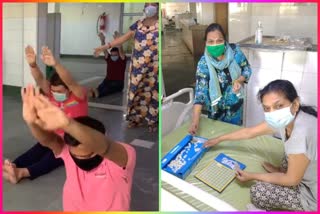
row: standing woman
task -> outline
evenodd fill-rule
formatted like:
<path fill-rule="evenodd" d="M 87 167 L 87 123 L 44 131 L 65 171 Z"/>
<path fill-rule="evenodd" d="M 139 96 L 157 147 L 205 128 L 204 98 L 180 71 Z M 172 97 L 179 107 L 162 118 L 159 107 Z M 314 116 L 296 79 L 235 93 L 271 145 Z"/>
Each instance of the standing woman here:
<path fill-rule="evenodd" d="M 252 72 L 249 64 L 245 56 L 237 45 L 228 43 L 224 32 L 221 26 L 217 23 L 213 23 L 207 27 L 205 34 L 206 47 L 203 55 L 198 63 L 196 75 L 195 102 L 194 102 L 192 122 L 188 133 L 195 134 L 197 133 L 201 112 L 204 105 L 208 113 L 209 118 L 226 122 L 238 125 L 242 125 L 243 104 L 244 100 L 243 95 L 243 85 L 248 82 Z"/>
<path fill-rule="evenodd" d="M 127 112 L 128 128 L 141 126 L 145 118 L 148 123 L 149 132 L 156 132 L 158 125 L 158 15 L 159 3 L 146 3 L 144 8 L 145 16 L 142 20 L 138 20 L 134 24 L 130 26 L 130 30 L 122 36 L 105 45 L 94 49 L 94 55 L 97 56 L 103 51 L 122 44 L 134 36 L 134 49 L 131 58 L 131 64 L 129 72 L 130 75 L 129 80 L 128 105 Z"/>

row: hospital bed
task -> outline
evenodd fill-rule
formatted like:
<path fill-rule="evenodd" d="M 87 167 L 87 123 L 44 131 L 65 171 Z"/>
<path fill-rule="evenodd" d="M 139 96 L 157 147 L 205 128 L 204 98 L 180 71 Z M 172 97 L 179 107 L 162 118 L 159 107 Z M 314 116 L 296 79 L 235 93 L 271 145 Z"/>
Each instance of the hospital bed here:
<path fill-rule="evenodd" d="M 246 205 L 250 203 L 250 187 L 254 182 L 241 183 L 235 180 L 220 194 L 194 177 L 197 173 L 216 157 L 219 153 L 223 153 L 243 163 L 248 167 L 244 170 L 251 172 L 265 172 L 261 164 L 265 161 L 269 162 L 275 165 L 280 165 L 284 152 L 283 142 L 271 136 L 262 136 L 253 139 L 247 140 L 223 142 L 210 149 L 202 158 L 190 174 L 183 180 L 161 170 L 162 187 L 161 200 L 161 211 L 177 211 L 178 208 L 182 211 L 234 211 L 238 210 L 242 211 L 246 211 Z M 190 102 L 183 105 L 179 103 L 180 108 L 176 108 L 172 97 L 176 98 L 183 93 L 188 93 L 193 96 L 190 90 L 183 90 L 178 93 L 170 97 L 164 98 L 166 104 L 171 103 L 172 111 L 170 105 L 164 106 L 165 110 L 162 114 L 164 121 L 163 126 L 162 149 L 162 157 L 189 133 L 187 133 L 190 123 L 193 98 L 190 97 Z M 226 123 L 209 119 L 202 114 L 197 135 L 202 137 L 209 138 L 217 137 L 222 134 L 237 130 L 241 127 Z M 179 112 L 173 117 L 173 112 Z M 171 125 L 167 130 L 165 125 Z"/>

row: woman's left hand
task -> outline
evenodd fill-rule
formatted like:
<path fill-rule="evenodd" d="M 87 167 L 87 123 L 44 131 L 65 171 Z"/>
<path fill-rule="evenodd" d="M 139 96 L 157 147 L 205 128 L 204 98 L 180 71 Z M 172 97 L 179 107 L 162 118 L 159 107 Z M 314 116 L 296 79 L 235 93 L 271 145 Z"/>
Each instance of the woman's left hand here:
<path fill-rule="evenodd" d="M 252 173 L 246 172 L 242 170 L 238 169 L 236 171 L 236 178 L 241 182 L 246 182 L 252 180 L 253 180 L 253 178 Z"/>
<path fill-rule="evenodd" d="M 239 80 L 235 80 L 233 84 L 233 92 L 237 94 L 238 93 L 239 93 L 240 88 L 241 90 L 242 85 L 240 81 Z"/>

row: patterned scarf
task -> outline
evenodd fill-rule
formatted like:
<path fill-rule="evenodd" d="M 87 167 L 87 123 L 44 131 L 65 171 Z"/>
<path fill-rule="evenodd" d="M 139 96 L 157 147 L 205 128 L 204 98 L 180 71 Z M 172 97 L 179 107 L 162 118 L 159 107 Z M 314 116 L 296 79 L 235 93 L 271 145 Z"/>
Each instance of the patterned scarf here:
<path fill-rule="evenodd" d="M 234 56 L 234 52 L 228 43 L 226 43 L 225 57 L 223 60 L 219 61 L 208 53 L 206 49 L 204 54 L 205 56 L 206 63 L 209 69 L 209 74 L 210 78 L 209 83 L 209 94 L 211 102 L 211 106 L 213 106 L 217 105 L 222 96 L 218 77 L 216 70 L 216 69 L 221 70 L 225 70 L 223 69 L 228 68 L 229 71 L 232 79 L 232 82 L 239 78 L 241 74 L 241 69 L 237 62 L 235 61 Z"/>

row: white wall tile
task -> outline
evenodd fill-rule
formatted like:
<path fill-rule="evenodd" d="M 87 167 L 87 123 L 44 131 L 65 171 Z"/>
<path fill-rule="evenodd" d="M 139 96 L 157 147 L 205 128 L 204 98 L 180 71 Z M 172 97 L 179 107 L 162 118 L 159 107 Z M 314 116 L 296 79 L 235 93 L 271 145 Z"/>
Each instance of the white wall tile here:
<path fill-rule="evenodd" d="M 22 35 L 22 30 L 5 30 L 7 31 L 3 31 L 3 38 L 4 44 L 8 43 L 15 42 L 21 43 L 23 38 L 22 37 L 23 33 Z"/>
<path fill-rule="evenodd" d="M 317 73 L 318 71 L 318 52 L 307 52 L 306 59 L 306 63 L 304 68 L 304 72 L 311 73 L 309 72 L 313 73 Z"/>
<path fill-rule="evenodd" d="M 23 19 L 19 18 L 7 18 L 3 20 L 4 25 L 3 28 L 4 31 L 13 30 L 22 30 L 23 24 Z"/>
<path fill-rule="evenodd" d="M 288 51 L 286 52 L 285 52 L 283 64 L 283 70 L 288 71 L 298 71 L 302 73 L 306 62 L 306 58 L 307 52 L 303 51 Z"/>
<path fill-rule="evenodd" d="M 22 43 L 12 42 L 9 44 L 9 48 L 8 45 L 4 50 L 5 52 L 3 58 L 4 63 L 22 63 L 23 58 L 22 57 L 23 50 L 22 47 Z M 18 70 L 17 72 L 19 72 Z"/>
<path fill-rule="evenodd" d="M 302 104 L 307 105 L 309 105 L 317 107 L 318 105 L 318 94 L 316 93 L 299 93 L 299 96 Z"/>
<path fill-rule="evenodd" d="M 27 17 L 29 18 L 24 18 L 24 22 L 23 20 L 24 26 L 24 30 L 30 30 L 36 32 L 37 30 L 37 19 L 38 21 L 37 17 Z"/>
<path fill-rule="evenodd" d="M 251 67 L 265 69 L 274 69 L 275 71 L 280 70 L 281 70 L 282 62 L 283 52 L 279 51 L 270 51 L 258 50 L 260 49 L 255 50 L 251 49 L 251 52 L 250 50 L 249 55 Z"/>
<path fill-rule="evenodd" d="M 24 3 L 24 18 L 36 18 L 38 15 L 37 11 L 38 5 L 38 3 Z"/>
<path fill-rule="evenodd" d="M 7 85 L 21 86 L 25 83 L 32 82 L 30 70 L 25 74 L 25 66 L 26 62 L 24 58 L 24 49 L 27 44 L 29 44 L 36 48 L 38 38 L 37 37 L 37 13 L 38 3 L 24 3 L 22 4 L 7 4 L 5 10 L 10 12 L 9 17 L 5 18 L 3 22 L 3 29 L 4 35 L 3 39 L 4 43 L 3 48 L 3 77 L 3 83 Z M 15 15 L 11 14 L 12 10 L 16 13 Z"/>
<path fill-rule="evenodd" d="M 316 3 L 310 4 L 303 4 L 299 3 L 292 6 L 287 4 L 279 3 L 270 3 L 266 4 L 256 3 L 249 3 L 251 6 L 251 11 L 247 11 L 250 18 L 249 25 L 250 32 L 247 32 L 251 35 L 254 35 L 257 25 L 258 21 L 262 21 L 263 31 L 263 35 L 280 36 L 287 35 L 293 37 L 308 37 L 312 38 L 314 44 L 317 44 L 317 7 Z M 245 20 L 240 19 L 237 20 L 239 28 L 232 22 L 236 19 L 229 19 L 229 25 L 237 29 L 242 29 L 243 24 L 247 22 L 246 18 Z M 230 34 L 230 38 L 237 38 L 237 30 L 229 30 Z M 235 5 L 239 3 L 229 3 Z M 232 13 L 229 15 L 232 17 Z"/>
<path fill-rule="evenodd" d="M 23 16 L 23 4 L 21 3 L 4 3 L 5 7 L 3 9 L 3 18 L 22 18 Z"/>
<path fill-rule="evenodd" d="M 302 81 L 303 72 L 289 71 L 283 71 L 281 77 L 281 79 L 289 80 L 294 86 L 298 92 L 300 90 Z"/>
<path fill-rule="evenodd" d="M 4 75 L 3 84 L 7 85 L 18 86 L 22 86 L 22 79 L 23 75 L 22 73 L 23 67 L 21 63 L 20 64 L 12 63 L 5 63 L 5 68 Z"/>
<path fill-rule="evenodd" d="M 29 30 L 25 30 L 24 33 L 24 44 L 23 44 L 25 48 L 27 45 L 31 45 L 32 47 L 36 47 L 37 45 L 37 36 L 36 31 Z"/>
<path fill-rule="evenodd" d="M 262 88 L 270 82 L 276 79 L 280 79 L 281 75 L 281 69 L 277 70 L 273 69 L 268 69 L 256 68 L 252 67 L 252 74 L 251 76 L 248 84 L 251 89 L 251 85 L 255 85 Z"/>
<path fill-rule="evenodd" d="M 317 73 L 304 73 L 302 78 L 301 91 L 303 93 L 317 93 Z"/>

